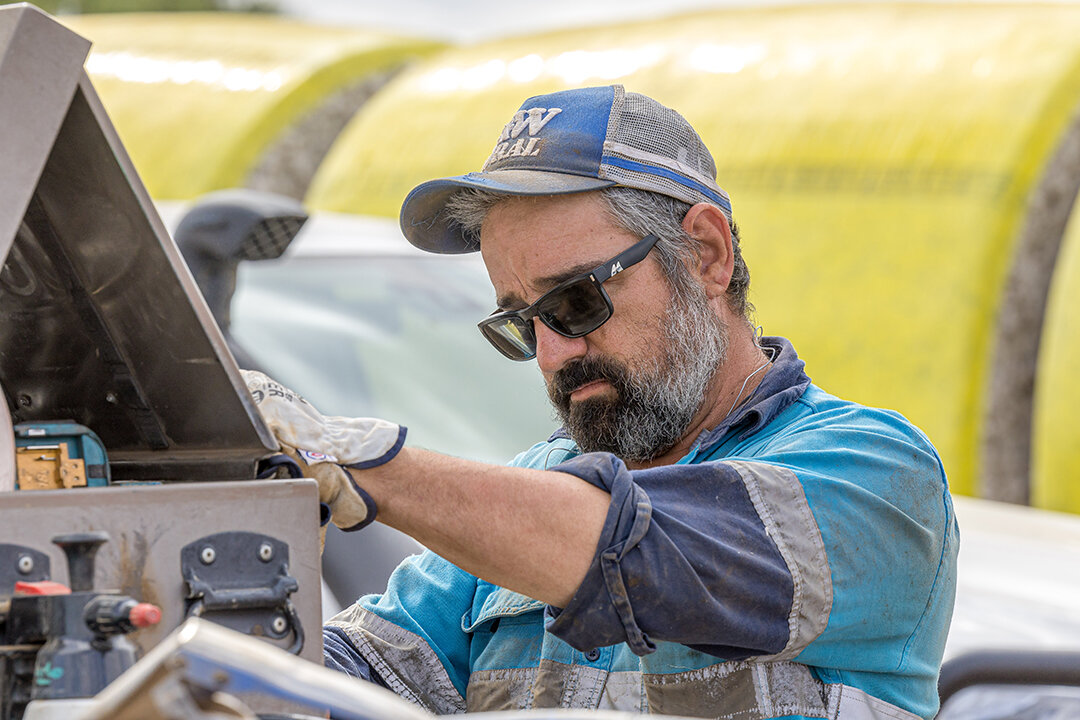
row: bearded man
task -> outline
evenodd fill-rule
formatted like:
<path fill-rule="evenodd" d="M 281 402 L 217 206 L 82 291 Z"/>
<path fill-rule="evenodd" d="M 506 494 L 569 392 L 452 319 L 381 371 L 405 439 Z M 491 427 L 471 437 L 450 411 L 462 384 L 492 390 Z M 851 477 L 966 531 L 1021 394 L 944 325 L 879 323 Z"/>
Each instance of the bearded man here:
<path fill-rule="evenodd" d="M 716 185 L 714 160 L 692 127 L 677 113 L 646 97 L 613 86 L 560 92 L 528 99 L 506 125 L 483 171 L 421 184 L 403 202 L 401 227 L 412 244 L 437 253 L 480 251 L 497 295 L 497 310 L 479 323 L 484 336 L 509 360 L 536 360 L 564 427 L 502 468 L 405 447 L 403 429 L 384 420 L 329 418 L 264 376 L 249 373 L 249 386 L 285 450 L 305 463 L 339 527 L 357 528 L 377 517 L 431 549 L 401 563 L 383 595 L 362 597 L 324 628 L 327 665 L 376 682 L 435 713 L 546 707 L 601 708 L 728 718 L 930 718 L 937 710 L 936 679 L 953 606 L 957 533 L 942 465 L 928 438 L 897 414 L 836 399 L 810 383 L 792 345 L 781 337 L 758 338 L 749 319 L 748 275 L 727 194 Z"/>

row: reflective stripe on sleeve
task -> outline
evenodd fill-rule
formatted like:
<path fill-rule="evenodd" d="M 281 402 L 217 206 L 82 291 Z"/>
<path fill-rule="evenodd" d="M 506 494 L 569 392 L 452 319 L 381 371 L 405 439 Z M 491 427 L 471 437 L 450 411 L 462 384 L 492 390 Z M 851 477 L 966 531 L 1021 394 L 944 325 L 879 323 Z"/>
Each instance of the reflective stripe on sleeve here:
<path fill-rule="evenodd" d="M 789 639 L 783 650 L 765 660 L 789 660 L 794 658 L 826 629 L 831 611 L 833 592 L 830 568 L 821 532 L 808 504 L 802 485 L 791 470 L 767 464 L 742 461 L 727 461 L 741 477 L 769 536 L 776 545 L 790 572 L 794 587 L 793 599 L 788 619 Z"/>

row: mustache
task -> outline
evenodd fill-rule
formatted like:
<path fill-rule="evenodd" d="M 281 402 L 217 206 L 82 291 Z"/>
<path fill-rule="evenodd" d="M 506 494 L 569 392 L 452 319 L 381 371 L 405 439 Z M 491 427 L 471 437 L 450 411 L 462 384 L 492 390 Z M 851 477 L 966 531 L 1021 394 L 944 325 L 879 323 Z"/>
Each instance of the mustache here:
<path fill-rule="evenodd" d="M 552 377 L 548 388 L 550 397 L 555 404 L 561 407 L 568 406 L 570 394 L 578 388 L 588 383 L 600 380 L 608 381 L 617 391 L 626 385 L 627 371 L 617 362 L 601 357 L 577 359 L 555 373 Z"/>

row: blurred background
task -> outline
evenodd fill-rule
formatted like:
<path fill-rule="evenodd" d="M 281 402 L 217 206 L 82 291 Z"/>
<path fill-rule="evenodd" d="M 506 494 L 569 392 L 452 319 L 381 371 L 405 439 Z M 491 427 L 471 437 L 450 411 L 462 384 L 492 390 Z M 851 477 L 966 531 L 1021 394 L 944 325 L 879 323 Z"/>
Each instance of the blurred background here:
<path fill-rule="evenodd" d="M 395 220 L 402 198 L 419 181 L 479 169 L 502 126 L 526 97 L 560 88 L 621 83 L 679 110 L 700 131 L 717 161 L 719 184 L 730 193 L 752 276 L 751 297 L 765 333 L 790 337 L 816 383 L 838 396 L 898 410 L 924 429 L 940 450 L 953 492 L 1077 514 L 1080 507 L 1080 218 L 1074 210 L 1080 181 L 1080 3 L 719 3 L 702 0 L 511 3 L 488 1 L 382 3 L 290 0 L 59 1 L 37 3 L 94 43 L 86 68 L 148 190 L 172 224 L 212 191 L 244 187 L 295 200 L 312 216 L 283 259 L 241 263 L 230 317 L 220 319 L 246 358 L 304 393 L 328 413 L 383 415 L 411 426 L 415 442 L 446 452 L 502 462 L 554 429 L 536 368 L 506 363 L 486 346 L 472 325 L 495 305 L 478 259 L 421 257 L 401 239 Z"/>
<path fill-rule="evenodd" d="M 57 0 L 32 3 L 52 14 L 76 14 L 118 12 L 179 12 L 202 11 L 257 12 L 276 14 L 327 24 L 341 24 L 380 29 L 462 42 L 467 42 L 489 37 L 528 33 L 573 26 L 652 17 L 660 17 L 687 9 L 744 5 L 783 4 L 777 0 L 740 2 L 731 0 L 670 0 L 664 4 L 642 0 L 601 0 L 585 3 L 568 0 L 552 0 L 545 2 L 541 11 L 536 9 L 514 12 L 496 0 L 459 0 L 451 3 L 434 0 L 407 0 L 394 4 L 348 0 Z"/>

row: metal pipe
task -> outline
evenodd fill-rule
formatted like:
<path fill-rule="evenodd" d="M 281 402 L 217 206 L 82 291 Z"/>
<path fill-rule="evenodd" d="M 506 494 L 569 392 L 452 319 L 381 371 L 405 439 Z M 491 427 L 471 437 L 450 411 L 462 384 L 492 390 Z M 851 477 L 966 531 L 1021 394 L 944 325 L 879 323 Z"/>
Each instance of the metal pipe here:
<path fill-rule="evenodd" d="M 1080 652 L 1026 651 L 995 650 L 971 652 L 954 658 L 943 664 L 938 683 L 940 700 L 943 707 L 948 699 L 961 690 L 976 685 L 1053 685 L 1080 686 Z"/>

